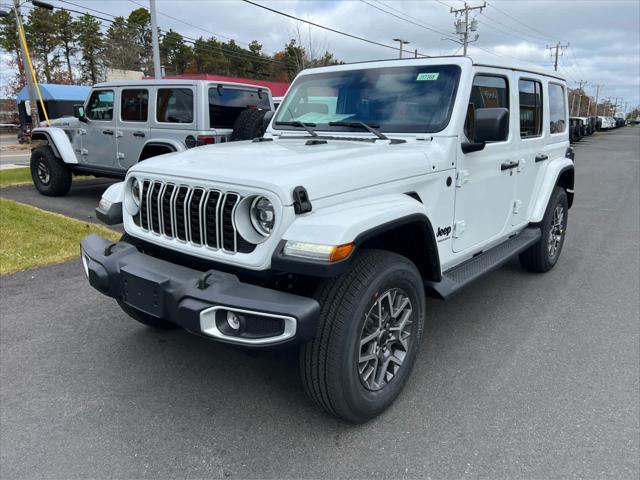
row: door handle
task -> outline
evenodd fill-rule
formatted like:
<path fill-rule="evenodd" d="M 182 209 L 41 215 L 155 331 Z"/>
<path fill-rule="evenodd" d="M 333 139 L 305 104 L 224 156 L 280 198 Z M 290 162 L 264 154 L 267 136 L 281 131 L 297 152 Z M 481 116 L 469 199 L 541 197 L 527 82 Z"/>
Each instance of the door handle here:
<path fill-rule="evenodd" d="M 103 132 L 102 133 L 106 135 L 112 135 L 114 134 L 113 130 L 103 130 Z"/>
<path fill-rule="evenodd" d="M 544 154 L 540 154 L 535 157 L 535 161 L 536 163 L 548 160 L 548 156 Z"/>
<path fill-rule="evenodd" d="M 511 160 L 512 161 L 508 161 L 501 164 L 501 169 L 502 171 L 511 169 L 515 168 L 519 166 L 519 161 Z"/>
<path fill-rule="evenodd" d="M 145 133 L 141 131 L 135 131 L 137 132 L 133 132 L 133 136 L 138 137 L 144 138 L 145 137 Z"/>

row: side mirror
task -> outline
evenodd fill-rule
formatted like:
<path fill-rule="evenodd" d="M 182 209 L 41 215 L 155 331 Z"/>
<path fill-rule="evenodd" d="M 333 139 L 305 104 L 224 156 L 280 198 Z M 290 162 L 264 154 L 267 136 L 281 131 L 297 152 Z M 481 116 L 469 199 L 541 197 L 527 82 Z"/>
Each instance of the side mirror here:
<path fill-rule="evenodd" d="M 263 117 L 262 124 L 262 132 L 266 131 L 267 128 L 276 111 L 268 110 Z"/>
<path fill-rule="evenodd" d="M 475 110 L 475 126 L 472 130 L 474 134 L 473 142 L 464 142 L 461 146 L 464 153 L 468 153 L 483 150 L 487 142 L 503 141 L 507 139 L 508 133 L 509 111 L 505 108 L 480 108 Z"/>
<path fill-rule="evenodd" d="M 81 121 L 86 122 L 86 118 L 84 108 L 84 106 L 80 104 L 78 105 L 74 105 L 73 108 L 73 116 Z"/>

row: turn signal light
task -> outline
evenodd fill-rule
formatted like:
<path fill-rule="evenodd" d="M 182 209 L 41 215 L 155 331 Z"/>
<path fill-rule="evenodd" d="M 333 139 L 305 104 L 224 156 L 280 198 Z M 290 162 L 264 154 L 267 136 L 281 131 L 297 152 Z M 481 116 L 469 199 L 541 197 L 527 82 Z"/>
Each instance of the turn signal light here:
<path fill-rule="evenodd" d="M 284 254 L 288 256 L 296 257 L 329 262 L 336 262 L 345 259 L 351 254 L 355 247 L 354 243 L 338 245 L 333 245 L 317 244 L 308 242 L 292 241 L 287 241 L 284 250 Z"/>

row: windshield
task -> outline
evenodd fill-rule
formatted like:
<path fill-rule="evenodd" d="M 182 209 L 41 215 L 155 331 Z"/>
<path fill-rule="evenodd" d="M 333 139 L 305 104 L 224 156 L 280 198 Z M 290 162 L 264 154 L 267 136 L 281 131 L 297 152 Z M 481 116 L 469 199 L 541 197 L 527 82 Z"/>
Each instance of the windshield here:
<path fill-rule="evenodd" d="M 352 131 L 354 127 L 345 124 L 355 122 L 363 122 L 385 132 L 396 133 L 434 133 L 442 130 L 447 126 L 453 106 L 461 68 L 454 65 L 423 65 L 343 71 L 305 75 L 298 78 L 292 86 L 283 103 L 277 111 L 275 122 L 284 122 L 290 125 L 275 125 L 279 129 L 300 129 L 290 123 L 301 122 L 314 125 L 319 129 L 333 131 Z M 343 123 L 339 125 L 328 125 L 331 123 Z"/>

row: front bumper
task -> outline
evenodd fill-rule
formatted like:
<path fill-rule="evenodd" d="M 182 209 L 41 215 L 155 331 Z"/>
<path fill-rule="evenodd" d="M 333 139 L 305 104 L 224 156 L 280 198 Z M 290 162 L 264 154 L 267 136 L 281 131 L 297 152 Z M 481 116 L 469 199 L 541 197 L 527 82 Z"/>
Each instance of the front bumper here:
<path fill-rule="evenodd" d="M 320 307 L 317 301 L 306 297 L 240 282 L 237 276 L 223 272 L 211 270 L 203 272 L 178 265 L 141 253 L 132 245 L 125 242 L 113 243 L 93 233 L 81 241 L 82 262 L 91 285 L 105 295 L 121 300 L 136 309 L 155 317 L 169 321 L 192 332 L 204 335 L 220 341 L 254 347 L 298 343 L 309 340 L 314 336 L 319 315 Z M 231 332 L 220 323 L 221 316 L 230 311 L 242 318 L 243 325 L 239 332 Z"/>

